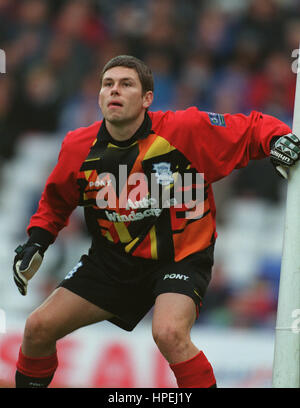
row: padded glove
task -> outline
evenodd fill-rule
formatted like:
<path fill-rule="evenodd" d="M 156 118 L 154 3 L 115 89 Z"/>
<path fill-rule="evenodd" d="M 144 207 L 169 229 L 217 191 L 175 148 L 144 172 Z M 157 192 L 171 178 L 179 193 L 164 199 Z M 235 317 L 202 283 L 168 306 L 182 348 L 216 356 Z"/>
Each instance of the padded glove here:
<path fill-rule="evenodd" d="M 270 144 L 270 159 L 278 174 L 282 177 L 286 179 L 288 178 L 288 169 L 293 166 L 300 156 L 300 141 L 298 137 L 292 133 L 279 137 L 273 138 Z"/>
<path fill-rule="evenodd" d="M 41 228 L 37 227 L 33 227 L 30 232 L 30 237 L 24 245 L 20 245 L 15 249 L 16 255 L 14 259 L 13 266 L 13 275 L 14 281 L 18 288 L 21 294 L 24 296 L 27 294 L 27 288 L 28 282 L 35 274 L 39 268 L 43 260 L 44 254 L 48 247 L 54 240 L 53 235 L 49 232 Z"/>
<path fill-rule="evenodd" d="M 13 267 L 14 275 L 14 280 L 21 294 L 24 296 L 27 294 L 27 289 L 28 281 L 32 278 L 39 268 L 42 262 L 44 254 L 43 248 L 37 243 L 27 244 L 18 246 L 15 251 L 17 255 L 15 256 L 14 261 Z"/>

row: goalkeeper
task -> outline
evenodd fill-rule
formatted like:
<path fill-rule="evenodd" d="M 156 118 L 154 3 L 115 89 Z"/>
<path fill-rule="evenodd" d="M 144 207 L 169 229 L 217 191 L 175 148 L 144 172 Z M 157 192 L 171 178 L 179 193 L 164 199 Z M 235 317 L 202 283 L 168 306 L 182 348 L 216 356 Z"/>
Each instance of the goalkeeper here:
<path fill-rule="evenodd" d="M 99 103 L 104 119 L 89 126 L 69 132 L 64 139 L 57 164 L 47 180 L 37 211 L 32 217 L 27 229 L 29 237 L 27 242 L 17 248 L 13 266 L 15 282 L 21 294 L 26 296 L 29 281 L 39 268 L 46 250 L 55 240 L 60 230 L 66 226 L 71 213 L 78 205 L 83 207 L 87 226 L 91 236 L 91 246 L 87 254 L 82 254 L 73 268 L 44 303 L 27 318 L 16 369 L 16 387 L 41 388 L 49 386 L 58 365 L 56 341 L 81 327 L 107 320 L 125 330 L 132 331 L 153 305 L 152 331 L 154 340 L 176 378 L 178 387 L 216 388 L 216 381 L 211 363 L 191 340 L 190 331 L 198 315 L 211 275 L 215 240 L 217 236 L 215 221 L 216 212 L 211 184 L 230 174 L 233 170 L 247 166 L 250 160 L 257 160 L 269 157 L 280 175 L 288 178 L 288 170 L 299 158 L 300 142 L 287 125 L 276 118 L 253 111 L 249 116 L 203 112 L 194 107 L 181 111 L 153 112 L 149 111 L 153 98 L 153 79 L 151 71 L 142 61 L 130 56 L 119 56 L 109 61 L 102 70 L 100 86 Z M 194 194 L 191 202 L 177 203 L 176 181 L 186 175 L 191 176 L 190 183 L 181 187 L 180 191 L 190 191 Z M 150 180 L 153 175 L 160 194 L 156 195 L 145 181 Z M 162 198 L 166 191 L 170 193 L 169 205 L 164 205 Z"/>

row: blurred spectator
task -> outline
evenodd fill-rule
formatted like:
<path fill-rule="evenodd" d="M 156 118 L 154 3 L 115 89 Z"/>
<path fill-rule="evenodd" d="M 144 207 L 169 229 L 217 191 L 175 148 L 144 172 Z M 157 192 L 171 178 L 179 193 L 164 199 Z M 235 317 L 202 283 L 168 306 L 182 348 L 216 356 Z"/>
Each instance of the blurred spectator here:
<path fill-rule="evenodd" d="M 148 22 L 146 36 L 147 43 L 162 47 L 169 47 L 172 45 L 174 45 L 180 33 L 177 32 L 176 27 L 174 27 L 174 0 L 168 0 L 162 1 L 158 0 L 154 0 L 148 3 Z"/>
<path fill-rule="evenodd" d="M 55 33 L 50 41 L 42 60 L 43 64 L 49 68 L 58 82 L 58 86 L 59 92 L 62 98 L 67 98 L 78 91 L 78 86 L 80 85 L 82 77 L 88 72 L 91 67 L 91 56 L 87 49 L 81 44 L 66 37 L 60 34 Z"/>
<path fill-rule="evenodd" d="M 286 20 L 285 21 L 284 26 L 285 24 L 285 34 L 286 48 L 292 52 L 292 50 L 299 49 L 300 33 L 300 25 L 299 16 L 297 17 L 293 16 Z"/>
<path fill-rule="evenodd" d="M 162 1 L 158 0 L 154 0 L 148 3 L 148 22 L 144 37 L 143 38 L 143 47 L 144 49 L 141 57 L 145 59 L 148 53 L 154 52 L 155 53 L 160 52 L 160 54 L 169 59 L 169 75 L 171 76 L 178 73 L 181 65 L 181 60 L 184 49 L 182 46 L 184 41 L 183 37 L 183 33 L 176 29 L 175 18 L 176 15 L 174 5 L 174 0 L 168 0 Z"/>
<path fill-rule="evenodd" d="M 208 54 L 202 53 L 200 54 L 195 52 L 190 54 L 185 58 L 176 87 L 176 96 L 174 105 L 175 109 L 185 109 L 191 106 L 197 106 L 202 110 L 210 110 L 211 94 L 211 88 L 213 85 L 213 70 L 210 57 Z"/>
<path fill-rule="evenodd" d="M 216 69 L 220 63 L 221 64 L 225 62 L 231 54 L 231 49 L 233 45 L 232 40 L 232 27 L 230 18 L 224 13 L 222 9 L 212 6 L 208 6 L 196 14 L 196 24 L 193 42 L 193 47 L 200 53 L 209 53 L 214 62 Z"/>
<path fill-rule="evenodd" d="M 78 92 L 73 97 L 66 101 L 62 109 L 59 122 L 59 131 L 64 134 L 70 130 L 89 125 L 98 120 L 102 120 L 102 115 L 98 103 L 98 96 L 96 90 L 100 89 L 99 72 L 99 68 L 93 72 L 89 73 L 83 80 L 82 84 Z"/>
<path fill-rule="evenodd" d="M 246 92 L 246 99 L 250 110 L 250 108 L 265 112 L 276 116 L 287 122 L 289 117 L 291 117 L 293 112 L 295 82 L 296 78 L 292 71 L 290 61 L 284 53 L 277 51 L 270 54 L 266 60 L 262 70 L 252 77 L 249 84 L 248 92 Z"/>
<path fill-rule="evenodd" d="M 25 81 L 22 88 L 18 89 L 18 93 L 16 94 L 14 106 L 14 119 L 17 125 L 19 132 L 25 133 L 34 131 L 37 132 L 54 132 L 57 130 L 60 106 L 58 83 L 52 72 L 46 67 L 41 66 L 31 70 L 25 78 Z"/>
<path fill-rule="evenodd" d="M 172 71 L 172 59 L 160 49 L 156 50 L 153 49 L 145 53 L 144 57 L 144 61 L 151 67 L 153 73 L 154 79 L 155 93 L 154 100 L 151 106 L 151 109 L 156 110 L 166 110 L 171 108 L 173 104 L 174 99 L 174 95 L 176 83 L 174 75 Z"/>
<path fill-rule="evenodd" d="M 14 12 L 16 5 L 15 6 L 16 1 L 14 0 L 0 0 L 0 44 L 2 48 L 6 42 L 10 39 L 15 27 L 15 19 Z"/>
<path fill-rule="evenodd" d="M 11 47 L 12 59 L 15 63 L 9 65 L 9 67 L 15 69 L 20 76 L 25 70 L 30 69 L 33 64 L 40 60 L 43 51 L 46 46 L 51 33 L 49 17 L 49 6 L 47 0 L 27 0 L 16 3 L 15 22 L 11 35 L 11 40 L 9 44 L 10 49 Z M 7 58 L 9 62 L 11 62 L 11 58 Z M 16 59 L 14 60 L 13 55 Z"/>
<path fill-rule="evenodd" d="M 284 28 L 282 16 L 277 0 L 250 0 L 248 10 L 244 16 L 239 21 L 240 28 L 239 29 L 239 36 L 251 38 L 255 39 L 255 41 L 260 47 L 260 54 L 262 59 L 272 51 L 284 48 Z"/>
<path fill-rule="evenodd" d="M 242 64 L 239 64 L 240 61 L 234 60 L 233 61 L 216 72 L 213 82 L 210 89 L 213 89 L 212 95 L 210 101 L 211 109 L 220 113 L 248 113 L 247 110 L 248 106 L 245 97 L 245 92 L 248 88 L 249 78 L 249 73 Z"/>
<path fill-rule="evenodd" d="M 111 38 L 106 41 L 98 50 L 96 50 L 93 56 L 93 65 L 92 72 L 96 67 L 100 72 L 105 63 L 115 56 L 123 54 L 131 54 L 130 46 L 124 38 L 117 37 L 115 38 Z"/>
<path fill-rule="evenodd" d="M 19 27 L 20 31 L 28 29 L 37 29 L 37 28 L 41 30 L 48 26 L 49 20 L 48 21 L 49 3 L 45 0 L 27 0 L 18 2 L 18 10 L 17 14 L 19 23 Z"/>
<path fill-rule="evenodd" d="M 277 176 L 272 166 L 268 161 L 262 160 L 263 161 L 252 162 L 245 168 L 239 170 L 234 173 L 234 177 L 232 180 L 232 196 L 249 199 L 262 199 L 270 204 L 274 203 L 277 204 L 282 200 L 281 193 L 282 179 Z"/>
<path fill-rule="evenodd" d="M 269 282 L 261 279 L 258 279 L 253 281 L 252 285 L 232 295 L 226 302 L 225 306 L 231 314 L 232 318 L 231 325 L 235 327 L 248 327 L 265 328 L 274 324 L 274 319 L 276 315 L 277 307 L 277 300 L 274 296 L 273 289 Z"/>
<path fill-rule="evenodd" d="M 13 83 L 11 79 L 6 77 L 0 80 L 0 161 L 3 161 L 3 159 L 11 159 L 13 156 L 16 142 L 19 135 L 18 129 L 16 127 L 16 123 L 12 108 L 13 102 L 13 97 L 14 87 Z"/>
<path fill-rule="evenodd" d="M 100 15 L 95 14 L 96 9 L 94 6 L 94 2 L 83 0 L 70 0 L 65 2 L 59 12 L 55 23 L 55 27 L 58 33 L 60 33 L 63 37 L 77 41 L 82 43 L 89 47 L 99 46 L 99 45 L 106 41 L 107 37 L 106 29 L 105 28 Z"/>
<path fill-rule="evenodd" d="M 234 318 L 231 311 L 226 307 L 227 303 L 231 298 L 232 294 L 232 290 L 230 285 L 230 281 L 226 277 L 222 269 L 222 266 L 217 262 L 213 268 L 212 274 L 212 278 L 205 297 L 202 308 L 199 315 L 199 319 L 197 320 L 197 324 L 201 324 L 203 323 L 221 327 L 231 325 Z"/>
<path fill-rule="evenodd" d="M 260 69 L 262 62 L 263 58 L 262 53 L 262 49 L 258 40 L 254 32 L 240 30 L 237 27 L 236 34 L 236 38 L 233 44 L 233 62 L 237 64 L 242 68 L 252 74 L 258 69 Z"/>
<path fill-rule="evenodd" d="M 112 26 L 110 27 L 110 31 L 113 37 L 121 37 L 126 38 L 126 41 L 131 42 L 133 47 L 133 41 L 139 41 L 144 35 L 148 27 L 147 13 L 145 9 L 146 8 L 138 7 L 132 4 L 121 4 L 116 10 L 114 14 L 114 20 Z"/>

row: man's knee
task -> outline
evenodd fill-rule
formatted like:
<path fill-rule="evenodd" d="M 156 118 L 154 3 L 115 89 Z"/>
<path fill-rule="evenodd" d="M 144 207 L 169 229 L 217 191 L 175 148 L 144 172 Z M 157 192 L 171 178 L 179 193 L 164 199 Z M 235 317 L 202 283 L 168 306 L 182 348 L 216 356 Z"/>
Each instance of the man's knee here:
<path fill-rule="evenodd" d="M 35 311 L 27 318 L 24 333 L 24 342 L 34 345 L 38 346 L 55 342 L 57 339 L 51 323 L 39 310 Z"/>
<path fill-rule="evenodd" d="M 189 331 L 179 325 L 173 324 L 167 322 L 158 326 L 154 325 L 152 330 L 153 338 L 158 347 L 161 351 L 166 353 L 170 351 L 176 352 L 180 352 L 181 348 L 183 350 L 190 341 L 190 335 Z"/>

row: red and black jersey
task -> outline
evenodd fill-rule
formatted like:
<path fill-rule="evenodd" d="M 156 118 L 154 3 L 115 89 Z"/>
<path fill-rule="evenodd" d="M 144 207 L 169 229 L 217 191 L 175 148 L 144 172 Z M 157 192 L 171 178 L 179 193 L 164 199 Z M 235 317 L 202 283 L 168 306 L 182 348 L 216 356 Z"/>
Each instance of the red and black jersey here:
<path fill-rule="evenodd" d="M 63 142 L 57 165 L 48 179 L 36 213 L 32 216 L 28 229 L 39 227 L 48 231 L 55 237 L 67 223 L 70 215 L 76 206 L 83 206 L 88 229 L 99 247 L 108 245 L 121 253 L 149 259 L 170 259 L 178 261 L 191 254 L 207 248 L 216 238 L 215 207 L 211 184 L 230 174 L 234 169 L 244 167 L 253 159 L 261 159 L 269 155 L 271 138 L 291 132 L 290 128 L 276 118 L 253 111 L 249 116 L 202 112 L 194 107 L 184 111 L 150 112 L 146 114 L 143 124 L 132 138 L 124 142 L 116 142 L 106 130 L 105 121 L 99 121 L 88 127 L 69 132 Z M 181 199 L 188 190 L 191 195 L 186 194 L 192 200 Z"/>

